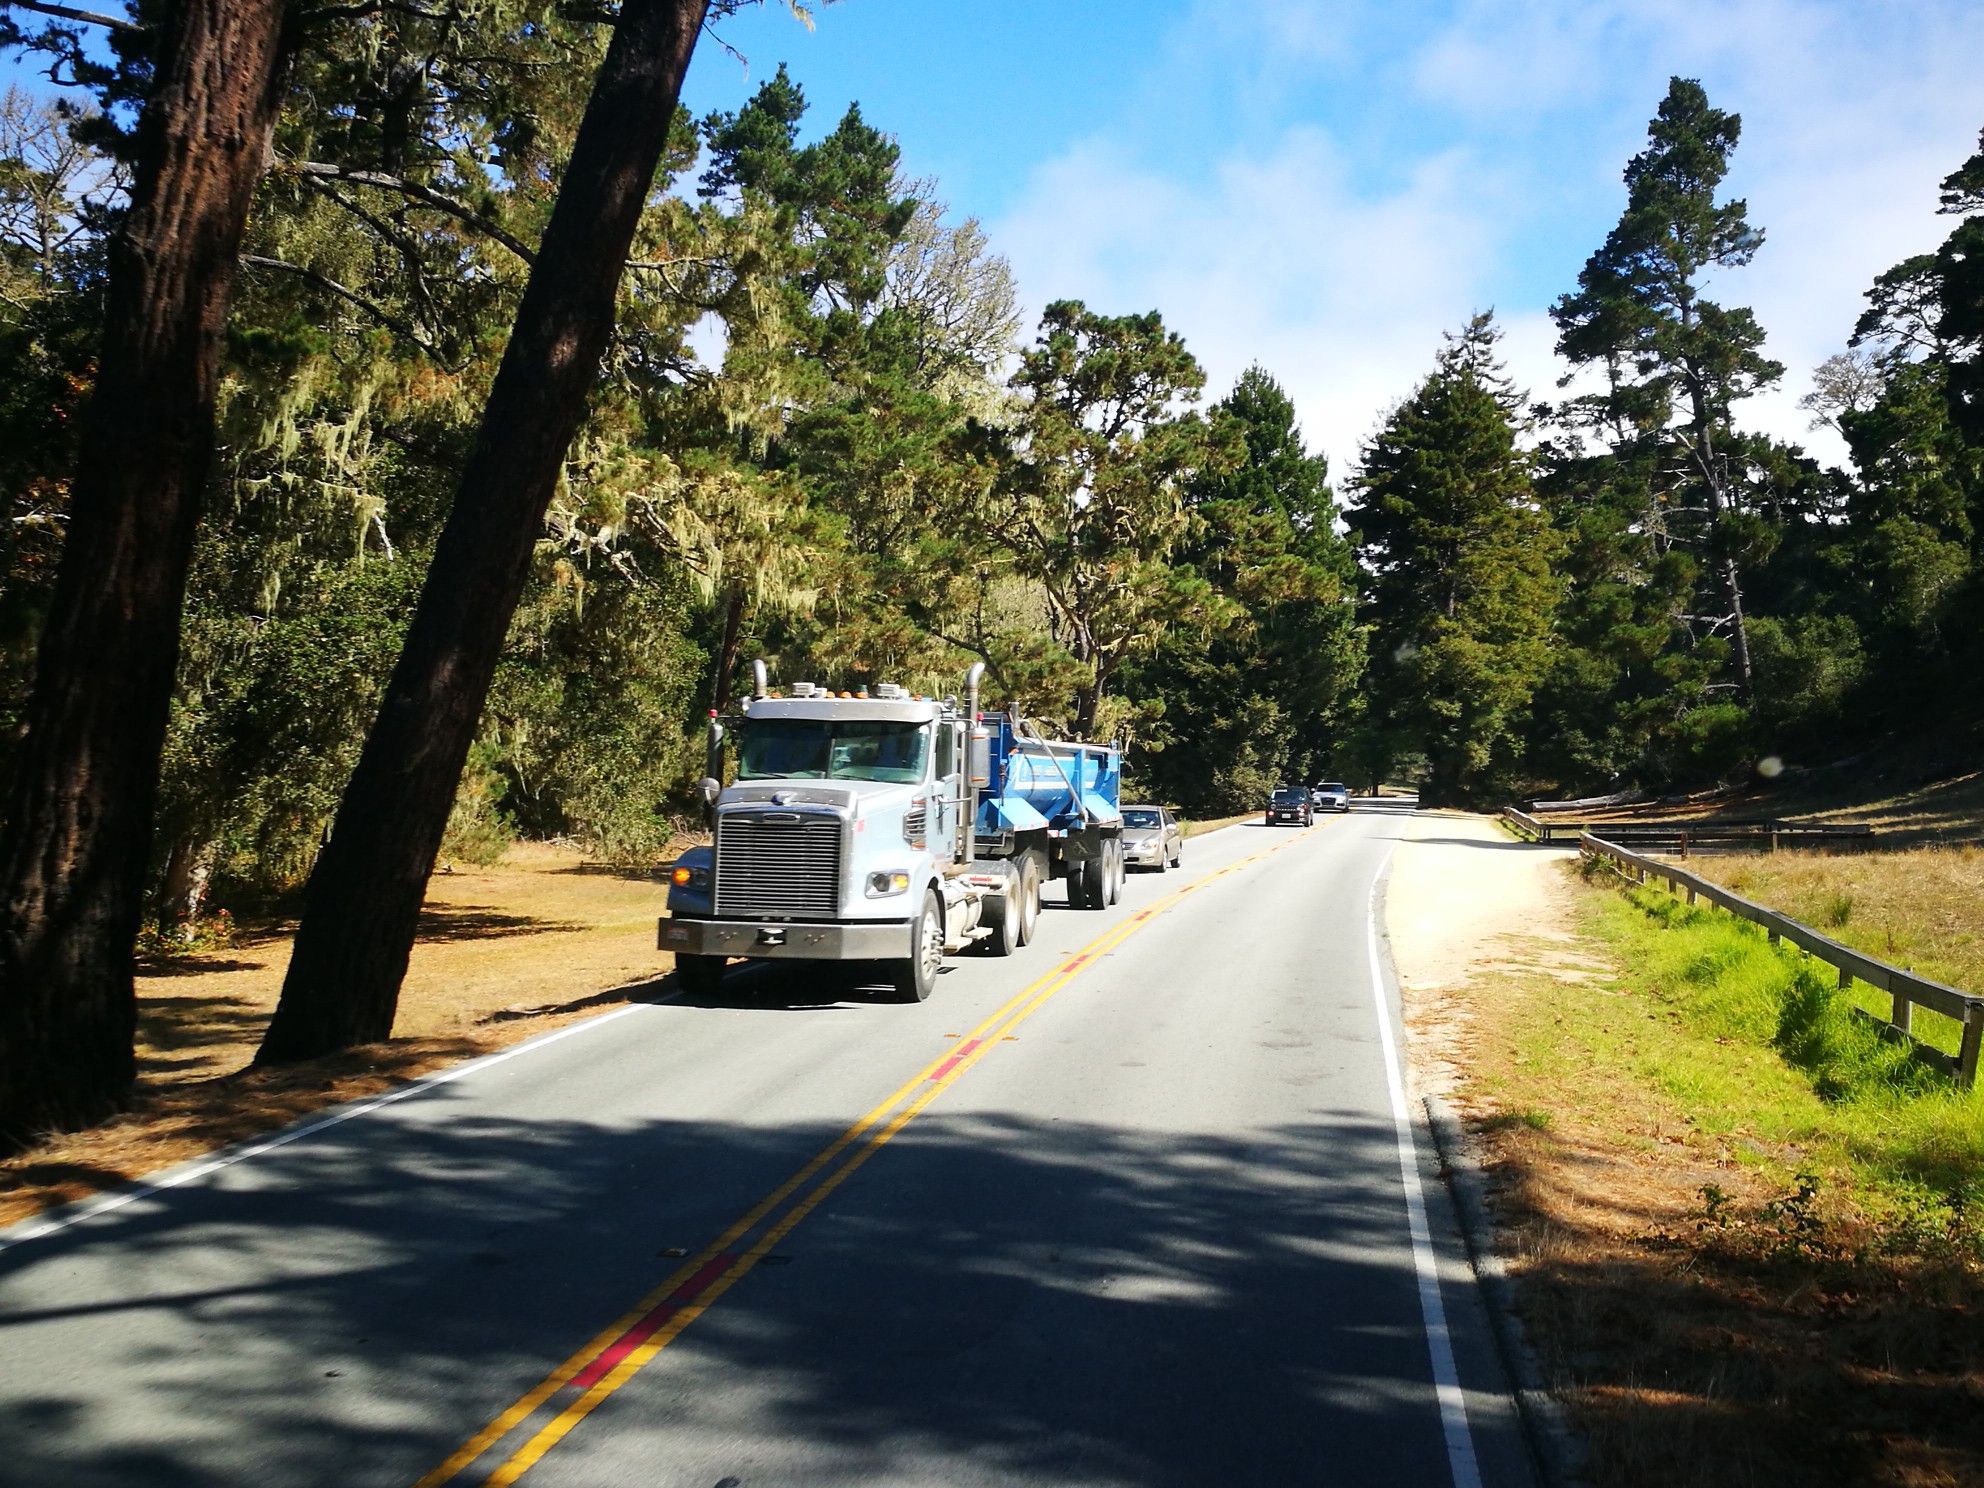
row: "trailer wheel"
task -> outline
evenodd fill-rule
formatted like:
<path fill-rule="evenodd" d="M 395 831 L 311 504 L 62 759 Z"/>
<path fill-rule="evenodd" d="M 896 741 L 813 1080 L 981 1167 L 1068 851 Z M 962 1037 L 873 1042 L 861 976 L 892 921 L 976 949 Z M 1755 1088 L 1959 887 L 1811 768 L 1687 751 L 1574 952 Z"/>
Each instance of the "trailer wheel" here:
<path fill-rule="evenodd" d="M 1009 863 L 1004 872 L 1008 891 L 996 901 L 999 908 L 985 920 L 989 933 L 980 943 L 986 954 L 996 957 L 1010 956 L 1018 946 L 1024 894 L 1022 875 Z"/>
<path fill-rule="evenodd" d="M 1105 841 L 1106 905 L 1113 906 L 1120 902 L 1127 875 L 1127 870 L 1121 838 L 1112 838 Z"/>
<path fill-rule="evenodd" d="M 926 893 L 920 913 L 911 928 L 910 955 L 905 959 L 888 963 L 891 985 L 898 1001 L 919 1002 L 926 1001 L 934 988 L 944 949 L 945 925 L 943 907 L 934 893 Z"/>
<path fill-rule="evenodd" d="M 676 954 L 674 964 L 674 973 L 677 984 L 692 996 L 705 997 L 714 995 L 720 988 L 727 961 L 727 957 L 695 954 Z"/>
<path fill-rule="evenodd" d="M 1104 855 L 1082 861 L 1079 881 L 1071 879 L 1070 902 L 1080 908 L 1098 910 L 1105 908 L 1108 902 L 1108 871 L 1105 846 Z"/>
<path fill-rule="evenodd" d="M 1068 907 L 1079 909 L 1088 907 L 1087 881 L 1089 864 L 1086 860 L 1068 860 L 1063 867 Z"/>
<path fill-rule="evenodd" d="M 1042 867 L 1038 854 L 1029 850 L 1019 858 L 1020 892 L 1018 906 L 1017 941 L 1021 946 L 1031 943 L 1036 933 L 1042 905 Z"/>

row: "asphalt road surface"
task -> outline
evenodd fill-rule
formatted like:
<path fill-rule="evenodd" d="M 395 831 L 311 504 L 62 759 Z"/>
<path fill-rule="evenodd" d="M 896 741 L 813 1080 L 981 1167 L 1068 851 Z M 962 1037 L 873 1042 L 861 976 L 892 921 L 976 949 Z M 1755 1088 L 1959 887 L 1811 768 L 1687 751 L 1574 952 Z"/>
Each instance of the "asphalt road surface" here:
<path fill-rule="evenodd" d="M 1374 897 L 1405 816 L 1363 804 L 1310 830 L 1245 824 L 1189 841 L 1183 871 L 1133 876 L 1121 906 L 1101 913 L 1050 907 L 1034 944 L 1008 959 L 957 958 L 926 1005 L 899 1006 L 817 966 L 735 971 L 719 1000 L 658 996 L 505 1052 L 52 1230 L 0 1233 L 0 1483 L 46 1488 L 495 1484 L 764 1488 L 894 1485 L 1528 1485 L 1527 1456 L 1423 1126 L 1398 1084 L 1395 1002 L 1374 919 Z"/>

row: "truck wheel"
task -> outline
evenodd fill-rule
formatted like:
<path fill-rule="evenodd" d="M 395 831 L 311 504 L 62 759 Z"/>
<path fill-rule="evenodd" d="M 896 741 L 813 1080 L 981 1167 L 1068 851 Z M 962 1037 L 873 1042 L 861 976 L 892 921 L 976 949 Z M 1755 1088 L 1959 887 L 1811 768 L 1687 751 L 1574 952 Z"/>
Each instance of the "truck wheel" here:
<path fill-rule="evenodd" d="M 1065 864 L 1065 881 L 1068 906 L 1078 909 L 1087 907 L 1087 883 L 1089 863 L 1085 860 L 1073 860 Z"/>
<path fill-rule="evenodd" d="M 1018 907 L 1017 940 L 1020 945 L 1030 944 L 1035 936 L 1041 909 L 1042 897 L 1041 889 L 1042 877 L 1040 860 L 1034 852 L 1026 852 L 1019 861 L 1021 890 Z"/>
<path fill-rule="evenodd" d="M 1127 871 L 1121 839 L 1109 839 L 1105 844 L 1106 904 L 1111 907 L 1120 902 L 1127 875 Z"/>
<path fill-rule="evenodd" d="M 1005 872 L 1008 890 L 1005 895 L 991 902 L 997 904 L 997 909 L 987 915 L 986 924 L 989 933 L 980 943 L 985 953 L 995 957 L 1011 956 L 1019 943 L 1018 934 L 1022 916 L 1021 908 L 1024 892 L 1022 876 L 1010 863 Z"/>
<path fill-rule="evenodd" d="M 677 954 L 674 963 L 674 973 L 677 984 L 692 996 L 706 997 L 714 995 L 720 988 L 728 958 L 713 955 Z"/>
<path fill-rule="evenodd" d="M 1071 886 L 1071 902 L 1078 902 L 1079 907 L 1090 910 L 1099 910 L 1106 907 L 1108 895 L 1108 872 L 1105 857 L 1090 858 L 1083 862 L 1078 901 L 1074 900 L 1075 890 Z"/>
<path fill-rule="evenodd" d="M 943 908 L 934 893 L 926 893 L 919 917 L 911 926 L 911 955 L 906 959 L 889 963 L 891 985 L 899 1002 L 920 1002 L 927 1000 L 934 988 L 944 949 L 945 927 Z"/>

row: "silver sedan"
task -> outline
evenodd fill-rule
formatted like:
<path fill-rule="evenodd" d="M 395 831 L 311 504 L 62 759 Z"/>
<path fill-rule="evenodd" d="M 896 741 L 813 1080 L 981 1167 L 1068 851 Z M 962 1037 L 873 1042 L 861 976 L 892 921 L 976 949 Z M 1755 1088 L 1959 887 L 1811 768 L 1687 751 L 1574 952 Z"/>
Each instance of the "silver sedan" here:
<path fill-rule="evenodd" d="M 1125 866 L 1150 868 L 1160 871 L 1182 865 L 1183 832 L 1175 816 L 1168 808 L 1148 805 L 1124 805 L 1122 842 Z"/>

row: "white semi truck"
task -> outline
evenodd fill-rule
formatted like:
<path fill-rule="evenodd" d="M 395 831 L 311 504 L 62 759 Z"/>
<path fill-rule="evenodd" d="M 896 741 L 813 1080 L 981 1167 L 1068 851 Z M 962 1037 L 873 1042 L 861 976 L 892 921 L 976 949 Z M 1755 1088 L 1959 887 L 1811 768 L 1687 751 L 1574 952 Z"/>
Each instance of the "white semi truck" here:
<path fill-rule="evenodd" d="M 1097 910 L 1117 901 L 1124 880 L 1119 752 L 1114 746 L 1050 741 L 1014 715 L 979 713 L 980 663 L 966 675 L 963 700 L 915 697 L 893 684 L 849 694 L 798 682 L 780 696 L 769 691 L 765 663 L 756 662 L 752 694 L 735 717 L 710 723 L 710 776 L 702 782 L 714 843 L 690 849 L 674 866 L 657 944 L 675 955 L 678 979 L 693 990 L 712 992 L 733 959 L 868 961 L 903 1001 L 928 998 L 944 956 L 973 945 L 1006 956 L 1032 939 L 1046 882 L 1064 880 L 1071 904 Z M 721 786 L 725 735 L 737 741 L 735 781 Z"/>

